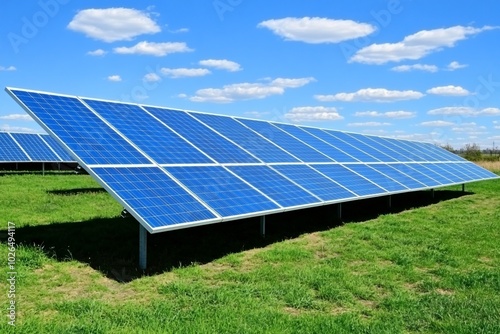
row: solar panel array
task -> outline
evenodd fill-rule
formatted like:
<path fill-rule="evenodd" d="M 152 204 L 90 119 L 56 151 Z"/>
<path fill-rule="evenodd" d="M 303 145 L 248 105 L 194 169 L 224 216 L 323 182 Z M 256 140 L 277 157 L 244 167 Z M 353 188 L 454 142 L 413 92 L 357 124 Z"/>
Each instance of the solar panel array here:
<path fill-rule="evenodd" d="M 14 163 L 37 162 L 73 162 L 75 161 L 53 138 L 46 134 L 19 133 L 9 132 L 0 132 L 0 163 Z"/>
<path fill-rule="evenodd" d="M 495 178 L 496 175 L 460 157 L 429 143 L 378 137 L 302 126 L 216 115 L 135 104 L 107 101 L 19 89 L 7 88 L 12 97 L 50 134 L 60 142 L 83 167 L 92 175 L 151 233 L 322 205 Z"/>

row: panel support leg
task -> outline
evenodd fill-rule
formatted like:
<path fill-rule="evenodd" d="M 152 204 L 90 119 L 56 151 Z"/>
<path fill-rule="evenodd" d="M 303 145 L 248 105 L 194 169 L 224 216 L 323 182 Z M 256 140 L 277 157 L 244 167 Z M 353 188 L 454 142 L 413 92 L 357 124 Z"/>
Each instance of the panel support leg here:
<path fill-rule="evenodd" d="M 435 198 L 435 194 L 434 189 L 431 189 L 431 198 L 434 199 Z"/>
<path fill-rule="evenodd" d="M 265 216 L 261 216 L 260 219 L 260 234 L 262 238 L 265 238 L 265 229 L 266 225 L 265 227 L 266 222 L 265 220 Z"/>
<path fill-rule="evenodd" d="M 391 209 L 392 209 L 392 195 L 389 195 L 388 198 L 388 208 Z"/>
<path fill-rule="evenodd" d="M 45 164 L 43 161 L 42 166 L 42 174 L 44 177 L 45 173 Z"/>
<path fill-rule="evenodd" d="M 342 221 L 342 203 L 338 203 L 337 206 L 337 217 L 338 221 Z"/>
<path fill-rule="evenodd" d="M 146 229 L 140 224 L 139 225 L 139 267 L 141 270 L 145 270 L 147 266 L 147 239 L 148 233 Z"/>
<path fill-rule="evenodd" d="M 462 184 L 462 192 L 465 192 L 465 184 Z"/>

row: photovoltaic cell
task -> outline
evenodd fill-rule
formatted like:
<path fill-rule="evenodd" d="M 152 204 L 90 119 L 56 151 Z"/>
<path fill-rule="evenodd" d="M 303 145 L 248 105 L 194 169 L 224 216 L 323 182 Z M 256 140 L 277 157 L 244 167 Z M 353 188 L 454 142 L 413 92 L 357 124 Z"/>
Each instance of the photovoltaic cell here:
<path fill-rule="evenodd" d="M 301 127 L 302 129 L 323 140 L 334 146 L 338 149 L 342 150 L 345 153 L 359 161 L 368 162 L 378 162 L 379 160 L 372 156 L 366 153 L 354 146 L 341 140 L 325 130 L 320 129 L 310 128 Z"/>
<path fill-rule="evenodd" d="M 117 168 L 107 167 L 101 168 L 94 168 L 93 171 L 110 189 L 117 196 L 143 219 L 152 228 L 182 223 L 189 223 L 216 219 L 217 217 L 205 207 L 196 199 L 174 181 L 158 167 Z"/>
<path fill-rule="evenodd" d="M 391 165 L 379 164 L 371 164 L 370 167 L 380 172 L 397 181 L 405 186 L 410 189 L 414 189 L 425 188 L 426 185 L 411 177 L 401 172 L 396 169 Z"/>
<path fill-rule="evenodd" d="M 392 192 L 407 190 L 408 188 L 386 175 L 378 171 L 370 166 L 362 164 L 351 164 L 345 167 L 349 169 L 360 175 L 386 190 Z"/>
<path fill-rule="evenodd" d="M 383 162 L 393 162 L 396 160 L 389 156 L 360 141 L 355 138 L 349 134 L 340 132 L 338 131 L 324 130 L 329 134 L 359 149 L 373 157 L 377 160 Z M 374 162 L 370 159 L 369 161 L 365 159 L 365 162 Z"/>
<path fill-rule="evenodd" d="M 334 164 L 315 164 L 317 165 L 312 165 L 312 167 L 355 193 L 360 196 L 364 196 L 376 194 L 380 194 L 387 193 L 387 190 L 385 190 L 364 178 L 356 174 L 350 170 L 343 166 Z M 353 165 L 348 165 L 351 167 Z"/>
<path fill-rule="evenodd" d="M 428 176 L 437 181 L 442 185 L 445 184 L 450 184 L 454 182 L 449 179 L 445 177 L 447 176 L 442 175 L 439 170 L 434 169 L 434 164 L 427 164 L 421 163 L 423 164 L 411 164 L 411 167 L 415 169 L 425 175 Z"/>
<path fill-rule="evenodd" d="M 184 184 L 193 192 L 223 217 L 227 217 L 271 210 L 280 208 L 279 206 L 222 167 L 218 166 L 195 166 L 193 167 L 170 167 L 166 168 L 174 177 Z"/>
<path fill-rule="evenodd" d="M 424 184 L 428 187 L 438 186 L 442 184 L 440 182 L 425 174 L 423 174 L 427 171 L 423 170 L 422 172 L 416 169 L 417 164 L 391 164 L 390 166 L 394 168 L 400 172 Z"/>
<path fill-rule="evenodd" d="M 196 148 L 173 132 L 138 106 L 129 104 L 107 102 L 85 99 L 84 101 L 95 111 L 155 161 L 159 164 L 202 163 L 208 163 L 213 162 L 209 158 Z"/>
<path fill-rule="evenodd" d="M 189 115 L 185 112 L 181 111 L 150 107 L 144 107 L 151 113 L 167 125 L 216 161 L 220 163 L 255 163 L 259 161 L 243 150 L 228 140 L 218 134 Z"/>
<path fill-rule="evenodd" d="M 241 119 L 239 121 L 266 138 L 304 162 L 330 162 L 334 161 L 318 151 L 303 143 L 286 133 L 282 131 L 268 122 L 251 120 Z"/>
<path fill-rule="evenodd" d="M 269 167 L 261 165 L 257 166 L 232 166 L 228 168 L 250 184 L 257 188 L 279 204 L 284 207 L 291 207 L 295 206 L 321 202 L 320 199 L 314 196 L 301 188 L 276 172 Z"/>
<path fill-rule="evenodd" d="M 73 162 L 76 160 L 70 156 L 61 146 L 55 139 L 48 135 L 41 135 L 41 137 L 53 150 L 59 156 L 61 161 L 64 162 Z"/>
<path fill-rule="evenodd" d="M 8 133 L 0 133 L 0 161 L 5 162 L 29 161 L 30 161 L 29 157 L 25 154 Z"/>
<path fill-rule="evenodd" d="M 273 165 L 272 168 L 275 169 L 307 190 L 323 200 L 324 201 L 333 201 L 350 198 L 355 198 L 356 194 L 346 189 L 319 173 L 317 171 L 306 165 Z"/>
<path fill-rule="evenodd" d="M 76 98 L 15 90 L 10 91 L 28 108 L 37 119 L 63 142 L 86 164 L 146 164 L 151 163 L 131 145 L 122 138 Z"/>
<path fill-rule="evenodd" d="M 56 155 L 42 139 L 42 138 L 35 134 L 17 133 L 11 133 L 13 137 L 17 142 L 21 146 L 31 159 L 32 161 L 51 162 L 60 161 L 59 157 Z"/>
<path fill-rule="evenodd" d="M 402 150 L 393 149 L 390 145 L 384 142 L 377 137 L 373 136 L 368 136 L 357 134 L 350 133 L 349 135 L 362 142 L 368 145 L 390 157 L 392 162 L 397 161 L 412 161 L 406 156 L 401 153 Z"/>
<path fill-rule="evenodd" d="M 320 139 L 307 132 L 298 126 L 292 125 L 275 123 L 274 125 L 279 128 L 283 130 L 307 144 L 315 148 L 335 161 L 340 162 L 359 162 L 358 160 L 348 155 L 335 147 Z"/>

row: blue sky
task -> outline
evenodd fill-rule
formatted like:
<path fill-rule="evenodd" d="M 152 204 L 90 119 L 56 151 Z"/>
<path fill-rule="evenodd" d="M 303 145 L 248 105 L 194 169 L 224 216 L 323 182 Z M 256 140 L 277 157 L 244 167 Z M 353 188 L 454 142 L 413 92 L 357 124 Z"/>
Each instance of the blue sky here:
<path fill-rule="evenodd" d="M 147 1 L 111 1 L 42 0 L 38 1 L 4 1 L 0 6 L 0 83 L 5 86 L 140 103 L 277 121 L 400 138 L 422 140 L 461 147 L 467 143 L 476 143 L 485 149 L 500 144 L 500 7 L 500 2 L 492 0 L 478 1 L 379 0 L 375 1 L 287 0 L 265 0 Z M 5 92 L 0 97 L 0 130 L 43 132 Z"/>

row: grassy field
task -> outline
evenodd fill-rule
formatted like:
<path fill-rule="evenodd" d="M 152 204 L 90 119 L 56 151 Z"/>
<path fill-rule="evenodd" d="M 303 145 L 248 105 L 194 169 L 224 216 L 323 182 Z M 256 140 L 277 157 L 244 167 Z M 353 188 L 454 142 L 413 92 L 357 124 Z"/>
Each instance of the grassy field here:
<path fill-rule="evenodd" d="M 149 268 L 145 274 L 137 270 L 138 225 L 135 221 L 118 217 L 122 208 L 88 175 L 56 174 L 42 176 L 34 174 L 0 174 L 0 252 L 2 275 L 0 282 L 1 333 L 499 333 L 500 324 L 500 180 L 486 181 L 467 185 L 465 194 L 456 187 L 436 191 L 433 199 L 428 191 L 394 196 L 390 210 L 384 198 L 344 205 L 342 223 L 335 221 L 335 207 L 324 207 L 268 217 L 266 239 L 259 238 L 257 218 L 153 235 L 149 239 Z M 15 222 L 16 259 L 15 270 L 16 329 L 8 325 L 7 310 L 9 303 L 7 221 Z"/>

